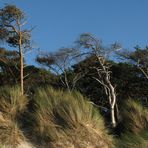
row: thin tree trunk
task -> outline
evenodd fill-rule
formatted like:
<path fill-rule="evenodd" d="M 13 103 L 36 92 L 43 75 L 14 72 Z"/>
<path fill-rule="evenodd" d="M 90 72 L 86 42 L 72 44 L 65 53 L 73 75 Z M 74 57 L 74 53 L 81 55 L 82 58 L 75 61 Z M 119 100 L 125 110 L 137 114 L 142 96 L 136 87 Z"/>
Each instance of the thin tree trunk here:
<path fill-rule="evenodd" d="M 111 112 L 112 126 L 115 127 L 116 127 L 116 124 L 115 111 L 116 97 L 115 92 L 113 86 L 111 89 L 112 101 L 111 108 Z"/>
<path fill-rule="evenodd" d="M 66 72 L 64 72 L 64 79 L 68 92 L 71 93 L 71 89 L 70 89 L 68 80 Z"/>
<path fill-rule="evenodd" d="M 20 32 L 19 41 L 19 46 L 20 60 L 20 78 L 21 92 L 22 96 L 24 93 L 24 86 L 23 77 L 24 79 L 23 68 L 24 68 L 23 65 L 24 65 L 23 60 L 23 56 L 22 43 L 22 35 Z"/>
<path fill-rule="evenodd" d="M 116 99 L 116 95 L 115 90 L 110 81 L 108 75 L 106 77 L 106 81 L 110 90 L 110 94 L 109 94 L 111 98 L 111 104 L 110 102 L 111 112 L 111 121 L 113 129 L 115 126 L 116 128 L 116 122 L 115 113 L 115 109 Z"/>
<path fill-rule="evenodd" d="M 21 65 L 20 69 L 20 73 L 21 85 L 21 93 L 23 96 L 24 92 L 24 84 L 23 80 L 24 82 L 23 78 L 23 74 L 24 76 L 23 71 L 23 56 L 21 52 L 20 59 L 20 67 Z"/>
<path fill-rule="evenodd" d="M 111 109 L 111 119 L 113 129 L 115 127 L 116 127 L 115 112 L 114 106 L 112 106 Z"/>

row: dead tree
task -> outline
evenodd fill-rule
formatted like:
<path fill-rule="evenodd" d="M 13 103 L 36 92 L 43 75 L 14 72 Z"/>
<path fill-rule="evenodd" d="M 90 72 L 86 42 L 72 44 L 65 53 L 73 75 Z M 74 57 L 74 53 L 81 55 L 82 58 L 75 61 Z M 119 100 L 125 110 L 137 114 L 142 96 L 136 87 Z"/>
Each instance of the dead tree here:
<path fill-rule="evenodd" d="M 95 70 L 97 73 L 97 77 L 93 77 L 93 79 L 94 79 L 103 86 L 105 93 L 108 98 L 109 106 L 110 104 L 111 114 L 111 122 L 113 127 L 117 126 L 116 125 L 115 111 L 116 99 L 116 93 L 115 88 L 112 83 L 111 80 L 111 71 L 109 70 L 110 66 L 107 61 L 105 57 L 106 57 L 105 52 L 106 54 L 106 49 L 102 47 L 101 42 L 96 38 L 92 35 L 87 33 L 81 35 L 79 40 L 77 42 L 82 51 L 82 54 L 84 54 L 86 53 L 86 55 L 94 56 L 96 58 L 97 64 L 96 66 L 92 67 L 91 68 Z M 85 50 L 85 53 L 84 52 Z"/>

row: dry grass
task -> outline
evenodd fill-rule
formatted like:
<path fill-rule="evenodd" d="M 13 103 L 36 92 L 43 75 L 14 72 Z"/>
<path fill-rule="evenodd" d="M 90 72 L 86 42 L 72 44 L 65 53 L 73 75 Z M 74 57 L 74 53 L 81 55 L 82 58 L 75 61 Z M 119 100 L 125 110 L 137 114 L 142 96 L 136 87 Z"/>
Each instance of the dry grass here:
<path fill-rule="evenodd" d="M 47 88 L 46 90 L 42 89 L 38 90 L 37 95 L 36 93 L 35 100 L 37 105 L 37 109 L 35 114 L 34 115 L 34 119 L 36 120 L 36 124 L 34 127 L 34 133 L 32 133 L 37 135 L 40 141 L 40 145 L 44 147 L 67 148 L 75 147 L 76 148 L 97 148 L 95 147 L 102 148 L 109 148 L 113 147 L 112 137 L 107 134 L 107 130 L 105 129 L 104 122 L 102 118 L 96 109 L 92 106 L 90 102 L 86 101 L 80 94 L 76 92 L 72 94 L 70 94 L 66 92 L 54 90 L 51 88 Z"/>
<path fill-rule="evenodd" d="M 31 120 L 32 128 L 30 128 L 32 135 L 29 136 L 31 137 L 30 141 L 36 142 L 36 147 L 41 148 L 47 148 L 51 147 L 56 148 L 102 148 L 108 148 L 113 147 L 112 136 L 108 135 L 108 131 L 105 129 L 104 122 L 102 118 L 96 109 L 92 106 L 90 102 L 85 100 L 82 95 L 76 92 L 72 94 L 66 92 L 54 90 L 50 88 L 38 90 L 34 97 L 36 109 L 32 114 L 33 119 Z M 4 88 L 0 89 L 0 146 L 4 145 L 3 148 L 33 148 L 33 145 L 29 143 L 23 132 L 20 128 L 19 118 L 26 109 L 27 102 L 28 102 L 26 97 L 21 95 L 18 87 L 13 88 Z"/>
<path fill-rule="evenodd" d="M 25 109 L 26 107 L 27 102 L 27 98 L 26 97 L 21 95 L 20 93 L 20 89 L 17 87 L 13 88 L 1 88 L 0 91 L 1 92 L 0 95 L 0 144 L 5 146 L 6 147 L 16 148 L 16 146 L 20 143 L 25 140 L 25 138 L 22 131 L 20 129 L 18 124 L 17 119 Z"/>
<path fill-rule="evenodd" d="M 1 92 L 0 95 L 0 110 L 3 114 L 3 115 L 8 117 L 9 115 L 9 118 L 13 119 L 17 117 L 21 114 L 23 113 L 26 108 L 26 106 L 28 102 L 28 100 L 26 96 L 24 95 L 22 96 L 20 92 L 20 88 L 18 87 L 8 88 L 10 87 L 3 87 L 5 88 L 1 88 L 0 91 Z"/>
<path fill-rule="evenodd" d="M 117 143 L 117 147 L 120 148 L 148 148 L 148 131 L 146 131 L 148 130 L 144 131 L 138 134 L 128 133 L 127 133 L 123 135 L 122 136 L 118 141 Z"/>
<path fill-rule="evenodd" d="M 16 147 L 16 145 L 17 145 L 21 142 L 25 140 L 25 138 L 22 132 L 19 128 L 17 124 L 13 121 L 12 121 L 9 119 L 5 119 L 1 117 L 0 120 L 0 143 L 4 145 L 11 145 L 11 147 Z"/>
<path fill-rule="evenodd" d="M 136 134 L 136 133 L 140 132 L 145 129 L 148 129 L 148 109 L 143 107 L 142 105 L 137 102 L 133 101 L 134 100 L 129 100 L 126 104 L 124 109 L 123 110 L 123 117 L 125 129 L 126 131 L 131 132 Z"/>
<path fill-rule="evenodd" d="M 123 123 L 125 131 L 124 132 L 120 138 L 120 139 L 117 140 L 117 147 L 122 148 L 148 148 L 148 109 L 143 107 L 142 105 L 137 102 L 133 101 L 134 100 L 129 100 L 124 107 L 123 112 Z"/>

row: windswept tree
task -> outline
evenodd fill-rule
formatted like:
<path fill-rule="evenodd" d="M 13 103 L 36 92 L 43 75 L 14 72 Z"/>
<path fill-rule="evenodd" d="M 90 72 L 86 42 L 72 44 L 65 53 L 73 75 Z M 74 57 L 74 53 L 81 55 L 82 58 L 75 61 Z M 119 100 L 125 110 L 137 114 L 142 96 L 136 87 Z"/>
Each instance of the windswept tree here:
<path fill-rule="evenodd" d="M 81 55 L 89 56 L 94 58 L 95 62 L 95 65 L 89 67 L 89 69 L 91 69 L 97 73 L 97 76 L 93 77 L 95 76 L 91 77 L 94 79 L 103 86 L 105 93 L 108 98 L 109 106 L 110 104 L 111 114 L 111 122 L 113 127 L 117 126 L 116 125 L 115 111 L 116 99 L 116 92 L 115 88 L 112 83 L 111 80 L 111 75 L 110 66 L 111 66 L 106 57 L 108 54 L 108 50 L 102 46 L 101 41 L 96 38 L 92 35 L 88 33 L 83 33 L 85 34 L 82 34 L 77 42 L 79 47 L 80 47 L 81 51 Z"/>
<path fill-rule="evenodd" d="M 128 60 L 128 62 L 130 62 L 132 64 L 137 66 L 137 67 L 148 80 L 148 47 L 146 47 L 143 49 L 142 49 L 138 46 L 134 48 L 137 50 L 131 52 L 129 51 L 122 51 L 117 53 L 118 55 L 124 59 Z"/>
<path fill-rule="evenodd" d="M 17 48 L 18 54 L 19 54 L 20 68 L 20 80 L 21 90 L 21 94 L 24 94 L 24 85 L 23 81 L 24 77 L 23 71 L 24 67 L 24 54 L 26 51 L 26 50 L 30 49 L 30 46 L 31 30 L 28 30 L 23 27 L 27 24 L 26 18 L 24 14 L 20 9 L 13 5 L 8 5 L 1 9 L 0 10 L 0 40 L 3 41 L 9 45 L 9 46 Z"/>
<path fill-rule="evenodd" d="M 47 54 L 39 55 L 36 60 L 39 64 L 43 65 L 49 68 L 49 70 L 50 70 L 58 76 L 60 77 L 60 81 L 61 81 L 63 86 L 70 92 L 74 89 L 77 82 L 80 78 L 84 76 L 84 74 L 78 73 L 74 73 L 71 66 L 78 62 L 80 57 L 79 56 L 79 50 L 78 50 L 75 48 L 61 48 L 56 52 Z M 70 78 L 71 76 L 71 80 Z"/>

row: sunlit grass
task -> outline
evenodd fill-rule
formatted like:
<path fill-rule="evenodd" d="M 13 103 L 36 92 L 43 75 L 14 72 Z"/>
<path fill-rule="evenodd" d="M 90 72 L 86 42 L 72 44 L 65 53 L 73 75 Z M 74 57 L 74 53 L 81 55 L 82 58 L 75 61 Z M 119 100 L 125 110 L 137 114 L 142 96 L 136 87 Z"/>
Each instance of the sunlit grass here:
<path fill-rule="evenodd" d="M 36 112 L 33 114 L 34 118 L 36 121 L 36 126 L 34 126 L 34 131 L 42 143 L 50 144 L 53 147 L 79 147 L 83 148 L 92 147 L 111 147 L 113 146 L 112 141 L 112 137 L 107 134 L 107 130 L 105 129 L 104 122 L 101 116 L 97 110 L 92 106 L 90 102 L 86 101 L 85 99 L 80 93 L 76 92 L 70 94 L 67 92 L 60 91 L 56 91 L 51 88 L 46 88 L 48 89 L 40 89 L 36 94 L 35 98 L 34 98 L 36 102 L 37 108 Z"/>
<path fill-rule="evenodd" d="M 27 98 L 26 97 L 21 95 L 19 87 L 15 87 L 11 88 L 7 87 L 2 87 L 4 88 L 0 88 L 0 144 L 5 146 L 14 147 L 15 147 L 20 143 L 25 140 L 25 138 L 22 131 L 19 126 L 17 119 L 24 111 L 26 107 L 27 102 Z"/>
<path fill-rule="evenodd" d="M 34 104 L 34 109 L 30 112 L 27 107 L 28 99 L 25 95 L 21 96 L 19 87 L 7 88 L 4 87 L 0 89 L 0 147 L 4 147 L 4 148 L 8 146 L 13 147 L 23 146 L 32 148 L 32 144 L 28 143 L 28 138 L 37 147 L 65 148 L 79 147 L 82 148 L 108 148 L 115 147 L 114 144 L 116 138 L 116 148 L 148 148 L 148 109 L 143 106 L 137 102 L 130 100 L 124 104 L 122 111 L 122 125 L 124 130 L 120 137 L 115 138 L 109 134 L 104 124 L 104 120 L 96 108 L 85 98 L 81 94 L 77 92 L 71 93 L 60 90 L 54 90 L 53 88 L 49 87 L 45 89 L 41 88 L 36 91 L 33 98 Z M 25 124 L 26 122 L 20 121 L 20 117 L 25 121 L 29 119 L 31 123 L 28 128 L 26 128 L 28 124 L 25 125 L 25 128 L 30 131 L 25 131 L 27 134 L 27 139 L 24 134 L 23 129 L 19 127 L 21 124 Z M 23 112 L 26 112 L 25 116 L 24 116 Z"/>

